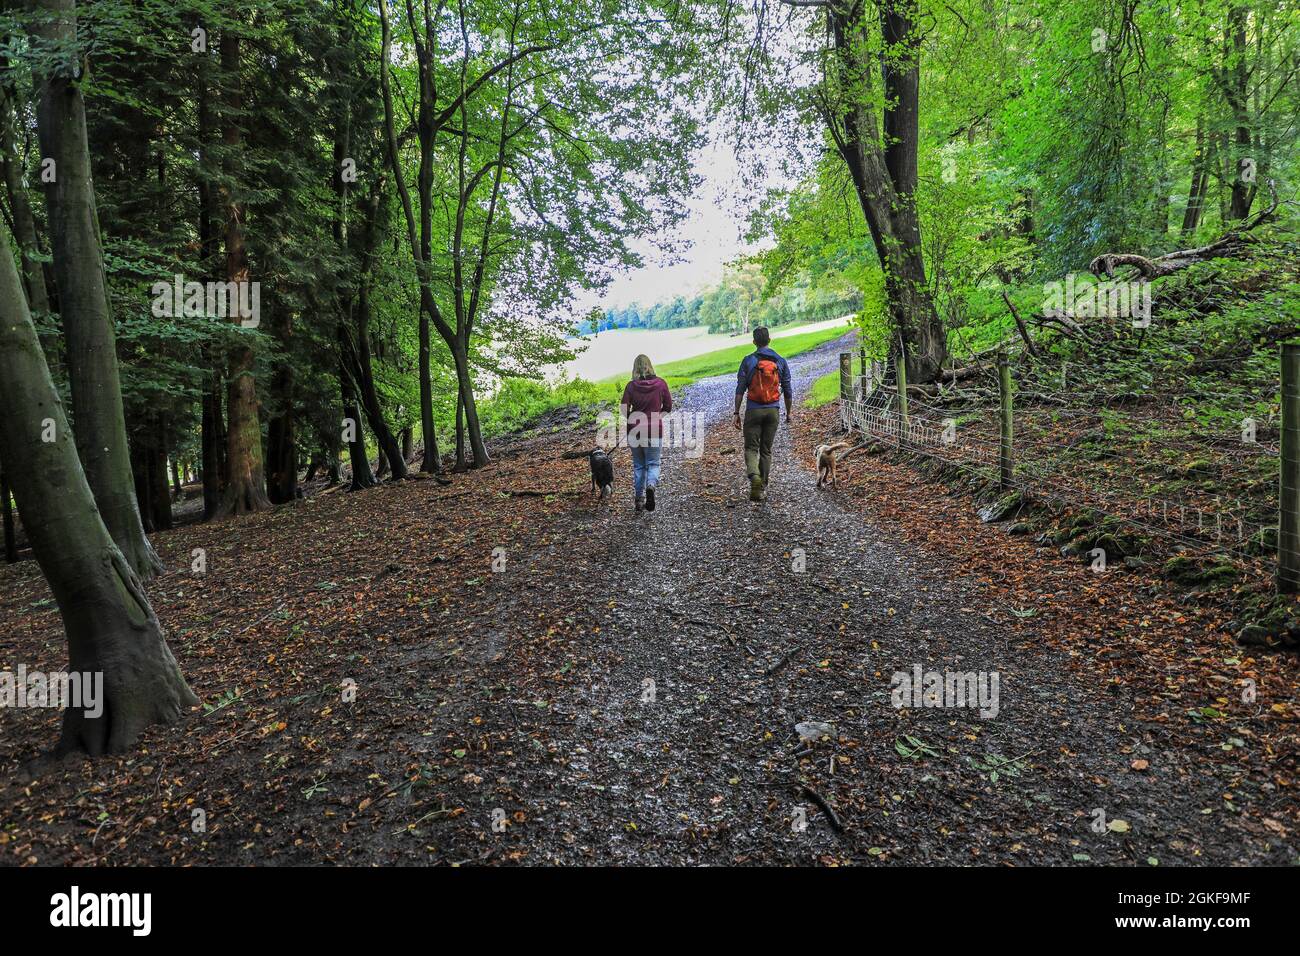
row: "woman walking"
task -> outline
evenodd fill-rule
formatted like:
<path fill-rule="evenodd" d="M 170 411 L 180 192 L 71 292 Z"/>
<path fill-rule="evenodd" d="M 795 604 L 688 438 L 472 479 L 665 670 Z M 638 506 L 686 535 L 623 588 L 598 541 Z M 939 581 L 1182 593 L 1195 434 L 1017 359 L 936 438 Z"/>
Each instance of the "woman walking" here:
<path fill-rule="evenodd" d="M 643 354 L 636 357 L 633 367 L 632 379 L 625 388 L 622 398 L 622 410 L 627 420 L 627 443 L 632 455 L 636 511 L 654 511 L 656 506 L 655 492 L 660 469 L 662 428 L 661 424 L 662 414 L 672 410 L 672 397 L 666 382 L 657 376 L 649 357 Z"/>

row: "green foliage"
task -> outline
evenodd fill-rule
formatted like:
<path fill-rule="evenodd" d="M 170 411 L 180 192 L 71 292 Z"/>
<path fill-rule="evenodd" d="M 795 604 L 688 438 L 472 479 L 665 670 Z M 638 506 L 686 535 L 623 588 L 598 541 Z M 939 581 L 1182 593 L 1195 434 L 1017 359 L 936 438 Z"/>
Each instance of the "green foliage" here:
<path fill-rule="evenodd" d="M 533 424 L 548 413 L 562 408 L 575 407 L 582 410 L 584 419 L 593 418 L 597 407 L 608 402 L 607 390 L 581 379 L 563 381 L 550 386 L 535 380 L 507 377 L 495 394 L 480 405 L 480 412 L 485 436 L 496 436 L 518 432 Z"/>

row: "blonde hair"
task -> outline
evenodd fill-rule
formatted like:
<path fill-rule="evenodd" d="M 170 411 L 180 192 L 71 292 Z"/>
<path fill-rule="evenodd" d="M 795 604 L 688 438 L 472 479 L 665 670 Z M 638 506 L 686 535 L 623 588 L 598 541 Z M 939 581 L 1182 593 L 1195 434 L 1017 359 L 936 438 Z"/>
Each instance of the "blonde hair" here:
<path fill-rule="evenodd" d="M 657 377 L 651 361 L 647 355 L 641 354 L 636 357 L 634 361 L 632 374 L 634 379 L 645 379 Z"/>

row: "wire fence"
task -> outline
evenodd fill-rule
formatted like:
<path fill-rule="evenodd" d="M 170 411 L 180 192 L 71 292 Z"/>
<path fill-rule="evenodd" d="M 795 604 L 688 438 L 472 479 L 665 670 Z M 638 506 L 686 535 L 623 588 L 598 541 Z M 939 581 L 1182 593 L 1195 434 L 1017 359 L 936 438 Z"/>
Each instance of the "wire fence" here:
<path fill-rule="evenodd" d="M 987 404 L 933 405 L 910 396 L 904 413 L 895 386 L 884 383 L 879 364 L 866 364 L 864 373 L 852 375 L 852 355 L 841 355 L 840 417 L 843 427 L 900 450 L 925 456 L 1062 509 L 1086 509 L 1147 534 L 1173 541 L 1184 551 L 1226 553 L 1239 558 L 1258 558 L 1272 550 L 1279 526 L 1276 496 L 1258 494 L 1265 475 L 1276 490 L 1280 447 L 1251 441 L 1253 435 L 1191 434 L 1151 442 L 1145 447 L 1117 447 L 1107 435 L 1109 409 L 1033 405 L 1011 411 L 1012 464 L 1009 474 L 1003 469 L 1001 407 Z"/>

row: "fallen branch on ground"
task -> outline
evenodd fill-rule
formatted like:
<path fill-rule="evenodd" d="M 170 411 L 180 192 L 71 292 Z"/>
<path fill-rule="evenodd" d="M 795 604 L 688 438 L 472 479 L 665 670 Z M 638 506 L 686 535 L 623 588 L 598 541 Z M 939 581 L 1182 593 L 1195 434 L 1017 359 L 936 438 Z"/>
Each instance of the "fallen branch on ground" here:
<path fill-rule="evenodd" d="M 844 832 L 844 825 L 834 810 L 825 798 L 808 784 L 802 784 L 801 791 L 808 797 L 822 810 L 834 830 L 838 833 Z"/>

